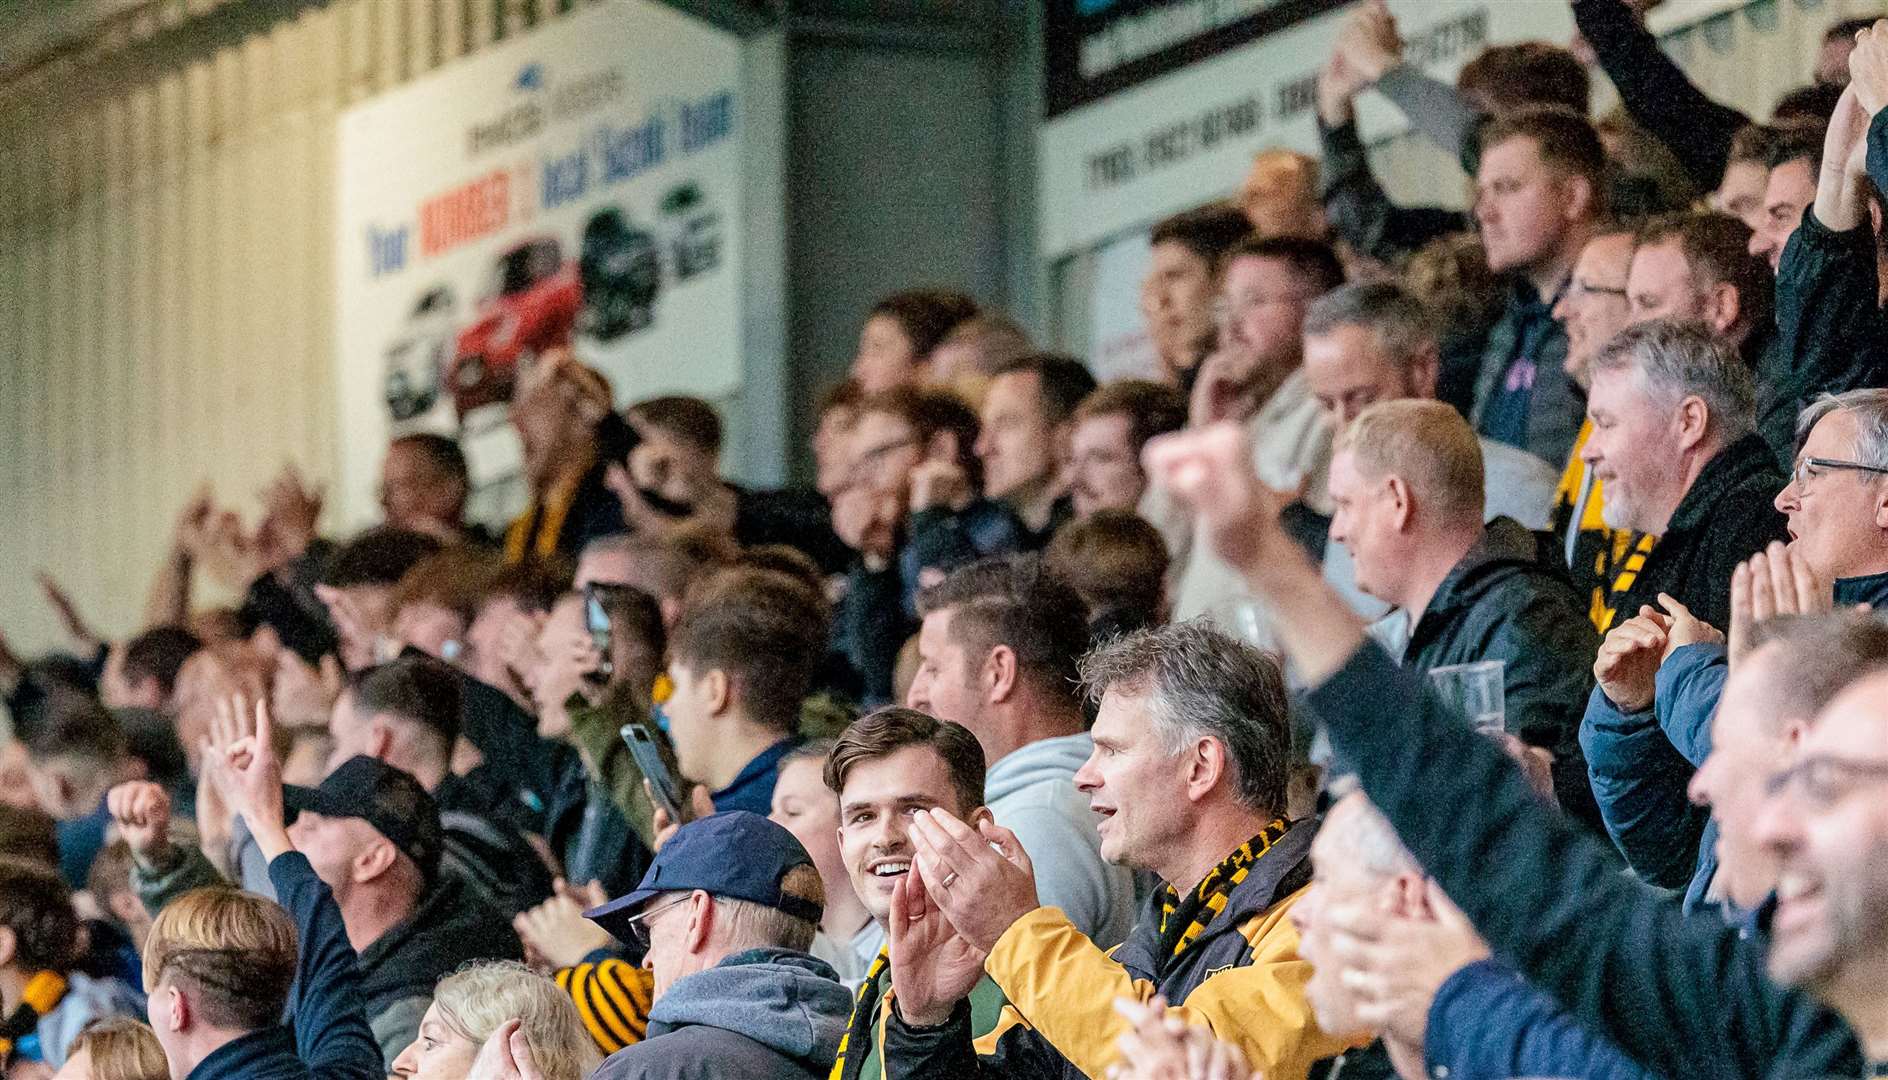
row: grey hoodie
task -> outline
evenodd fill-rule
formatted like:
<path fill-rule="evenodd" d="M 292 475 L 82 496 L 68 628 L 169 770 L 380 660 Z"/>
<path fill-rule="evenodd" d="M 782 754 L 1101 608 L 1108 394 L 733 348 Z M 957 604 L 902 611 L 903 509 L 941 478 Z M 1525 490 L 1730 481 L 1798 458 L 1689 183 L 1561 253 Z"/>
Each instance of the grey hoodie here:
<path fill-rule="evenodd" d="M 1082 733 L 1037 741 L 1003 756 L 986 774 L 986 802 L 999 825 L 1014 831 L 1033 864 L 1041 904 L 1060 908 L 1073 924 L 1104 950 L 1122 942 L 1134 924 L 1136 912 L 1133 878 L 1127 869 L 1107 864 L 1101 857 L 1096 815 L 1090 810 L 1088 797 L 1076 789 L 1073 778 L 1093 751 L 1090 735 Z"/>
<path fill-rule="evenodd" d="M 647 1038 L 608 1057 L 590 1080 L 765 1080 L 805 1077 L 823 1080 L 831 1068 L 850 1018 L 852 998 L 828 964 L 808 954 L 780 949 L 754 949 L 727 957 L 716 967 L 676 980 L 651 1007 Z"/>

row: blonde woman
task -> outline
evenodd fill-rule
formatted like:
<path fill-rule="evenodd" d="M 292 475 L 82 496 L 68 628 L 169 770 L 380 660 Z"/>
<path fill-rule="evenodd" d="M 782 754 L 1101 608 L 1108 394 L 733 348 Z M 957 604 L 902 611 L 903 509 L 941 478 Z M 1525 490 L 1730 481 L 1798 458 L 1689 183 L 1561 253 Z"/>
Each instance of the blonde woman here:
<path fill-rule="evenodd" d="M 114 1017 L 91 1023 L 79 1033 L 70 1046 L 65 1063 L 52 1080 L 169 1080 L 170 1074 L 165 1054 L 153 1031 L 142 1022 L 128 1017 Z"/>
<path fill-rule="evenodd" d="M 513 961 L 472 963 L 441 980 L 420 1025 L 418 1037 L 393 1061 L 393 1074 L 409 1080 L 467 1080 L 482 1046 L 497 1030 L 514 1020 L 543 1080 L 583 1080 L 602 1060 L 570 996 L 549 979 Z"/>

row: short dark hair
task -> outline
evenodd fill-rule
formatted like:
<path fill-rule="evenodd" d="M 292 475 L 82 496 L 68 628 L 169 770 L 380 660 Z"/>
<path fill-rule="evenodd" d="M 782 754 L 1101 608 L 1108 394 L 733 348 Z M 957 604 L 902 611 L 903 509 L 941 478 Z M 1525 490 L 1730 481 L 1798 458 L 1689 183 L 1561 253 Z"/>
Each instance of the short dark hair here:
<path fill-rule="evenodd" d="M 1778 135 L 1776 126 L 1752 122 L 1737 130 L 1732 137 L 1727 163 L 1752 162 L 1768 167 Z"/>
<path fill-rule="evenodd" d="M 123 675 L 129 682 L 140 682 L 147 678 L 156 679 L 162 697 L 168 698 L 173 692 L 177 675 L 183 665 L 204 644 L 196 635 L 184 627 L 175 625 L 161 625 L 149 629 L 131 639 L 125 646 L 122 663 Z"/>
<path fill-rule="evenodd" d="M 410 448 L 421 454 L 432 466 L 463 484 L 469 486 L 469 472 L 466 458 L 458 442 L 447 436 L 430 432 L 405 434 L 392 440 L 390 448 L 403 447 Z"/>
<path fill-rule="evenodd" d="M 1170 557 L 1159 531 L 1134 511 L 1104 508 L 1058 529 L 1044 556 L 1049 566 L 1075 590 L 1089 610 L 1091 630 L 1096 620 L 1106 618 L 1111 626 L 1139 628 L 1159 624 Z"/>
<path fill-rule="evenodd" d="M 839 736 L 825 764 L 824 779 L 827 787 L 840 797 L 850 771 L 859 763 L 883 758 L 910 747 L 929 748 L 946 764 L 959 816 L 968 815 L 986 803 L 984 790 L 986 767 L 982 749 L 974 734 L 961 725 L 900 706 L 888 706 L 874 711 L 854 722 Z"/>
<path fill-rule="evenodd" d="M 1219 266 L 1220 273 L 1235 260 L 1241 258 L 1258 258 L 1282 262 L 1304 283 L 1321 295 L 1345 283 L 1345 273 L 1342 262 L 1331 245 L 1316 239 L 1291 236 L 1259 236 L 1253 235 L 1232 246 L 1224 255 Z"/>
<path fill-rule="evenodd" d="M 1177 243 L 1205 261 L 1209 267 L 1217 267 L 1228 250 L 1254 232 L 1252 224 L 1242 211 L 1227 204 L 1214 204 L 1170 216 L 1153 226 L 1150 238 L 1150 244 Z"/>
<path fill-rule="evenodd" d="M 1584 114 L 1589 110 L 1590 80 L 1585 66 L 1566 49 L 1541 40 L 1489 46 L 1463 66 L 1456 79 L 1457 92 L 1486 101 L 1532 105 L 1553 105 Z"/>
<path fill-rule="evenodd" d="M 377 526 L 364 531 L 347 542 L 334 554 L 324 577 L 325 583 L 336 588 L 364 586 L 393 586 L 420 561 L 438 552 L 442 546 L 440 540 L 425 534 L 390 526 Z"/>
<path fill-rule="evenodd" d="M 721 419 L 713 405 L 700 398 L 681 395 L 666 395 L 647 399 L 633 404 L 626 410 L 631 418 L 658 430 L 711 456 L 720 454 L 723 446 L 723 427 Z"/>
<path fill-rule="evenodd" d="M 350 676 L 347 686 L 357 712 L 365 716 L 389 715 L 417 725 L 435 735 L 448 754 L 460 734 L 462 723 L 463 697 L 459 674 L 444 664 L 429 657 L 403 656 L 391 661 L 364 669 Z"/>
<path fill-rule="evenodd" d="M 529 558 L 519 563 L 506 565 L 489 582 L 480 603 L 480 609 L 500 598 L 510 599 L 524 612 L 533 614 L 547 612 L 564 592 L 568 591 L 572 578 L 572 569 L 564 559 L 555 562 Z"/>
<path fill-rule="evenodd" d="M 1169 384 L 1140 379 L 1122 379 L 1101 384 L 1075 407 L 1074 418 L 1077 422 L 1095 417 L 1120 414 L 1128 417 L 1131 443 L 1137 458 L 1146 443 L 1157 436 L 1182 429 L 1188 421 L 1186 396 Z"/>
<path fill-rule="evenodd" d="M 1097 702 L 1111 689 L 1147 696 L 1152 724 L 1169 751 L 1179 753 L 1188 740 L 1207 736 L 1221 743 L 1232 766 L 1232 780 L 1240 801 L 1255 812 L 1277 814 L 1284 812 L 1292 758 L 1290 702 L 1279 660 L 1196 619 L 1135 632 L 1100 646 L 1085 658 L 1080 668 L 1087 691 Z"/>
<path fill-rule="evenodd" d="M 60 757 L 71 757 L 105 766 L 114 765 L 128 756 L 128 740 L 116 717 L 96 699 L 85 693 L 62 686 L 48 687 L 41 722 L 23 734 L 28 755 L 38 762 Z"/>
<path fill-rule="evenodd" d="M 715 572 L 692 588 L 670 636 L 670 657 L 695 672 L 724 671 L 750 719 L 787 733 L 796 729 L 801 703 L 809 691 L 813 673 L 821 659 L 825 643 L 827 614 L 824 600 L 797 579 L 772 571 L 735 567 Z"/>
<path fill-rule="evenodd" d="M 1606 193 L 1607 158 L 1604 146 L 1594 127 L 1583 114 L 1561 106 L 1543 105 L 1521 109 L 1493 120 L 1484 129 L 1482 143 L 1485 150 L 1515 138 L 1528 138 L 1536 144 L 1542 160 L 1555 169 L 1588 180 L 1592 186 L 1596 212 L 1603 213 Z"/>
<path fill-rule="evenodd" d="M 1785 92 L 1777 101 L 1772 113 L 1772 122 L 1793 121 L 1808 121 L 1826 125 L 1831 118 L 1845 88 L 1838 84 L 1812 83 Z"/>
<path fill-rule="evenodd" d="M 1807 162 L 1813 180 L 1820 171 L 1827 123 L 1798 115 L 1786 118 L 1781 117 L 1770 126 L 1771 137 L 1765 164 L 1772 169 L 1800 160 Z"/>
<path fill-rule="evenodd" d="M 950 634 L 977 661 L 1001 644 L 1016 654 L 1019 673 L 1040 692 L 1078 708 L 1081 703 L 1078 663 L 1088 644 L 1086 608 L 1079 594 L 1038 556 L 1026 554 L 985 558 L 957 569 L 918 596 L 917 605 L 921 616 L 951 610 Z"/>
<path fill-rule="evenodd" d="M 825 389 L 819 396 L 814 413 L 818 418 L 837 409 L 858 409 L 866 396 L 857 379 L 846 378 Z"/>
<path fill-rule="evenodd" d="M 1729 284 L 1738 291 L 1741 324 L 1753 327 L 1768 326 L 1773 319 L 1775 282 L 1765 260 L 1749 253 L 1750 229 L 1737 217 L 1714 210 L 1695 210 L 1653 218 L 1639 229 L 1635 244 L 1640 247 L 1677 240 L 1694 280 L 1702 284 Z"/>
<path fill-rule="evenodd" d="M 979 313 L 978 305 L 973 298 L 959 291 L 940 288 L 921 288 L 899 291 L 883 298 L 872 307 L 868 317 L 885 316 L 896 321 L 913 345 L 916 356 L 922 362 L 956 326 Z"/>
<path fill-rule="evenodd" d="M 52 817 L 37 807 L 29 808 L 0 803 L 0 859 L 25 861 L 57 869 L 60 860 L 56 823 Z"/>
<path fill-rule="evenodd" d="M 72 890 L 53 868 L 17 859 L 0 859 L 0 925 L 13 931 L 16 943 L 14 963 L 26 971 L 46 970 L 64 974 L 77 962 L 79 950 L 79 921 L 72 904 Z"/>
<path fill-rule="evenodd" d="M 1842 19 L 1831 24 L 1822 37 L 1824 41 L 1843 39 L 1851 40 L 1860 32 L 1873 26 L 1876 20 L 1874 16 L 1865 16 Z"/>
<path fill-rule="evenodd" d="M 1031 372 L 1038 377 L 1041 408 L 1052 425 L 1066 421 L 1085 397 L 1095 389 L 1097 382 L 1093 375 L 1082 362 L 1070 356 L 1051 353 L 1035 353 L 1006 362 L 997 369 L 996 376 Z"/>
<path fill-rule="evenodd" d="M 958 464 L 966 470 L 973 487 L 981 487 L 981 463 L 973 449 L 980 431 L 980 422 L 976 413 L 957 395 L 946 390 L 904 386 L 890 389 L 867 396 L 860 405 L 860 413 L 883 412 L 898 416 L 912 426 L 919 443 L 925 443 L 937 434 L 947 432 L 955 436 L 959 453 Z"/>
<path fill-rule="evenodd" d="M 467 544 L 455 544 L 444 548 L 418 561 L 399 579 L 391 609 L 396 612 L 412 604 L 427 603 L 454 613 L 470 624 L 487 598 L 493 584 L 507 568 L 496 552 Z"/>

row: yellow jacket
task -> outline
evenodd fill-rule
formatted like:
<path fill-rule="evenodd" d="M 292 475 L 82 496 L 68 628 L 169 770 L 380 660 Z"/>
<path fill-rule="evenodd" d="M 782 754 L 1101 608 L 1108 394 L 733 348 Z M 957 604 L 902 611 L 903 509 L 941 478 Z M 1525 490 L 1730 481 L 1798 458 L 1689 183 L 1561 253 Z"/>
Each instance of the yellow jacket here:
<path fill-rule="evenodd" d="M 998 1030 L 993 1051 L 978 1052 L 971 1042 L 967 1007 L 961 1006 L 949 1024 L 935 1029 L 911 1029 L 894 1015 L 886 1025 L 886 1076 L 902 1080 L 1013 1076 L 1102 1079 L 1117 1059 L 1116 1041 L 1129 1025 L 1112 1008 L 1115 997 L 1147 1000 L 1159 993 L 1171 1003 L 1175 1014 L 1239 1046 L 1252 1066 L 1270 1080 L 1304 1080 L 1312 1064 L 1358 1044 L 1320 1031 L 1304 993 L 1312 968 L 1297 955 L 1298 935 L 1287 914 L 1309 883 L 1307 854 L 1316 822 L 1299 822 L 1257 862 L 1246 880 L 1232 890 L 1225 911 L 1175 957 L 1159 958 L 1160 897 L 1153 897 L 1127 942 L 1105 954 L 1054 908 L 1040 908 L 1014 923 L 997 942 L 984 967 L 1022 1022 Z"/>

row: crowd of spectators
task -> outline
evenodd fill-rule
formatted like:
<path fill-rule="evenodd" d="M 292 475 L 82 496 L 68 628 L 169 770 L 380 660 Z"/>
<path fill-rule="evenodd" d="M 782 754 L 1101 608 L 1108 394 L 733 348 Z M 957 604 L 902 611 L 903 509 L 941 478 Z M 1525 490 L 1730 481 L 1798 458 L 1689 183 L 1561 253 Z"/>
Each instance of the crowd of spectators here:
<path fill-rule="evenodd" d="M 1388 7 L 1368 0 L 1348 12 L 1315 94 L 1321 157 L 1268 149 L 1225 201 L 1156 224 L 1141 310 L 1159 369 L 1106 383 L 959 291 L 896 291 L 866 310 L 851 375 L 814 404 L 811 487 L 756 491 L 721 478 L 722 420 L 707 402 L 669 395 L 617 408 L 608 380 L 561 349 L 537 358 L 511 400 L 528 500 L 511 522 L 468 522 L 469 466 L 451 438 L 409 434 L 386 448 L 377 525 L 324 536 L 321 493 L 289 467 L 252 510 L 199 494 L 183 508 L 134 635 L 108 640 L 44 577 L 72 647 L 29 660 L 0 642 L 9 729 L 0 767 L 0 1070 L 7 1080 L 908 1078 L 1758 1078 L 1888 1076 L 1888 591 L 1888 354 L 1882 193 L 1888 190 L 1888 20 L 1832 26 L 1806 84 L 1761 123 L 1700 93 L 1623 0 L 1571 0 L 1578 40 L 1491 45 L 1449 86 L 1408 65 Z M 1374 88 L 1473 176 L 1472 211 L 1395 205 L 1372 175 L 1352 103 Z M 1617 112 L 1588 116 L 1593 65 L 1620 91 Z M 228 608 L 202 601 L 206 582 L 241 598 Z"/>

